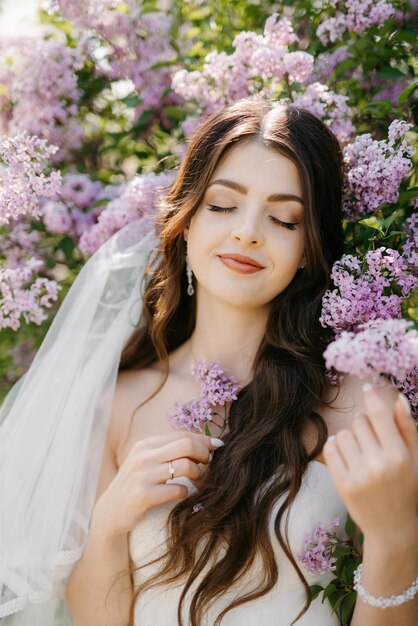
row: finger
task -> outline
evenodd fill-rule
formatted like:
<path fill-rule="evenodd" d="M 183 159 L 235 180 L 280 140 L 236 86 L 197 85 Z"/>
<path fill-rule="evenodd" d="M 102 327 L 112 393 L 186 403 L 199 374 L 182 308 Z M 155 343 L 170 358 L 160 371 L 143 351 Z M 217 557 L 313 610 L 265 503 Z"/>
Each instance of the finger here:
<path fill-rule="evenodd" d="M 214 450 L 224 445 L 223 441 L 217 438 L 212 437 L 189 431 L 173 431 L 172 433 L 150 437 L 137 441 L 137 447 L 141 448 L 145 447 L 148 449 L 153 449 L 160 448 L 169 443 L 180 439 L 189 438 L 189 439 L 201 442 L 211 450 Z"/>
<path fill-rule="evenodd" d="M 413 418 L 409 403 L 406 397 L 400 392 L 395 407 L 395 419 L 402 437 L 408 449 L 412 454 L 414 456 L 418 456 L 418 440 L 417 423 Z"/>
<path fill-rule="evenodd" d="M 362 460 L 362 453 L 358 442 L 353 432 L 347 429 L 343 429 L 336 434 L 335 443 L 347 468 L 353 467 L 358 467 Z"/>
<path fill-rule="evenodd" d="M 326 464 L 337 487 L 344 485 L 344 483 L 347 477 L 348 471 L 347 467 L 340 453 L 335 441 L 335 435 L 330 436 L 325 444 L 323 451 Z"/>
<path fill-rule="evenodd" d="M 371 422 L 366 414 L 360 413 L 354 417 L 352 424 L 352 429 L 362 453 L 368 457 L 377 455 L 382 450 Z"/>
<path fill-rule="evenodd" d="M 187 437 L 182 438 L 167 444 L 153 451 L 156 460 L 160 463 L 171 461 L 185 457 L 197 462 L 204 463 L 209 463 L 210 450 L 209 447 L 199 440 Z"/>
<path fill-rule="evenodd" d="M 168 501 L 177 500 L 183 499 L 188 496 L 188 491 L 187 486 L 176 483 L 169 484 L 159 484 L 152 487 L 150 493 L 150 499 L 152 499 L 152 505 L 155 506 L 164 503 Z"/>
<path fill-rule="evenodd" d="M 202 471 L 197 464 L 187 458 L 178 458 L 170 462 L 173 470 L 172 476 L 169 471 L 170 467 L 168 462 L 165 462 L 153 467 L 151 471 L 153 476 L 149 476 L 150 481 L 155 484 L 160 484 L 164 483 L 168 480 L 182 476 L 187 477 L 192 480 L 196 480 L 201 477 Z"/>
<path fill-rule="evenodd" d="M 372 424 L 378 440 L 383 448 L 387 451 L 397 450 L 401 453 L 406 453 L 405 445 L 394 419 L 394 411 L 388 402 L 383 401 L 377 390 L 368 383 L 363 386 L 366 411 L 368 416 Z"/>

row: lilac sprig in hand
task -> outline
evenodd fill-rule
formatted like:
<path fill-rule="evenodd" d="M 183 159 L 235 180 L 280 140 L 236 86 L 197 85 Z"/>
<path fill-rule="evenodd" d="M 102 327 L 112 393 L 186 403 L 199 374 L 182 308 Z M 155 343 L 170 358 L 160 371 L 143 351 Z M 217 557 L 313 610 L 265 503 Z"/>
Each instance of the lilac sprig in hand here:
<path fill-rule="evenodd" d="M 222 435 L 227 425 L 227 403 L 237 399 L 239 387 L 235 378 L 225 372 L 216 360 L 207 364 L 206 360 L 201 360 L 193 367 L 191 371 L 196 380 L 200 383 L 201 389 L 200 399 L 193 399 L 186 403 L 175 402 L 175 410 L 167 413 L 172 427 L 190 430 L 196 428 L 200 430 L 204 427 L 205 433 L 211 435 L 208 422 L 212 422 L 221 429 L 217 436 Z M 224 407 L 224 416 L 214 409 L 219 406 Z M 222 418 L 220 425 L 215 421 L 214 417 Z"/>

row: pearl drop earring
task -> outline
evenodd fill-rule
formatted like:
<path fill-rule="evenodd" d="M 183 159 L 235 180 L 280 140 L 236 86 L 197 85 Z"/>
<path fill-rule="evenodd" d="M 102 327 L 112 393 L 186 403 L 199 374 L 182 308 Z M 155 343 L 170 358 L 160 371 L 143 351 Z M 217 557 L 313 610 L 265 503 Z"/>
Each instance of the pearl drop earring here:
<path fill-rule="evenodd" d="M 187 293 L 189 296 L 193 296 L 194 292 L 193 281 L 193 276 L 192 269 L 189 262 L 188 256 L 186 254 L 186 269 L 188 285 L 187 289 Z"/>

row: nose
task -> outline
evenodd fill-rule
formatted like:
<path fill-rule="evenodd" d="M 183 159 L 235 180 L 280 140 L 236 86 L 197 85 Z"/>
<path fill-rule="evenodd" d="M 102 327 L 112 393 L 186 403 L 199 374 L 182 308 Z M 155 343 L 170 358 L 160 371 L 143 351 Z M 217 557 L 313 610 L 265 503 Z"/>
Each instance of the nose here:
<path fill-rule="evenodd" d="M 231 238 L 235 241 L 239 241 L 243 247 L 249 246 L 251 245 L 252 247 L 262 245 L 264 238 L 258 227 L 256 218 L 250 218 L 250 217 L 237 224 L 231 231 Z"/>

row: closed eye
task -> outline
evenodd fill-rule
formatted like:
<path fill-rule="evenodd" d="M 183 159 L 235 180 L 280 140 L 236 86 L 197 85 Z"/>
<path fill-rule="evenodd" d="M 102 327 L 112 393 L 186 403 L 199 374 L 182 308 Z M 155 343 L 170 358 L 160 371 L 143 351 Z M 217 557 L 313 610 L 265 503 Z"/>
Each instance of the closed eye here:
<path fill-rule="evenodd" d="M 217 212 L 229 212 L 235 209 L 235 207 L 221 207 L 214 205 L 209 205 L 209 210 L 211 210 Z"/>
<path fill-rule="evenodd" d="M 295 230 L 298 223 L 299 222 L 293 223 L 285 222 L 276 218 L 272 216 L 270 216 L 272 221 L 290 230 Z"/>
<path fill-rule="evenodd" d="M 272 216 L 270 216 L 271 220 L 275 223 L 281 226 L 290 230 L 295 230 L 298 223 L 293 223 L 285 222 L 276 218 Z M 216 212 L 223 212 L 225 213 L 233 211 L 236 207 L 220 207 L 216 205 L 207 205 L 209 206 L 209 210 Z"/>

